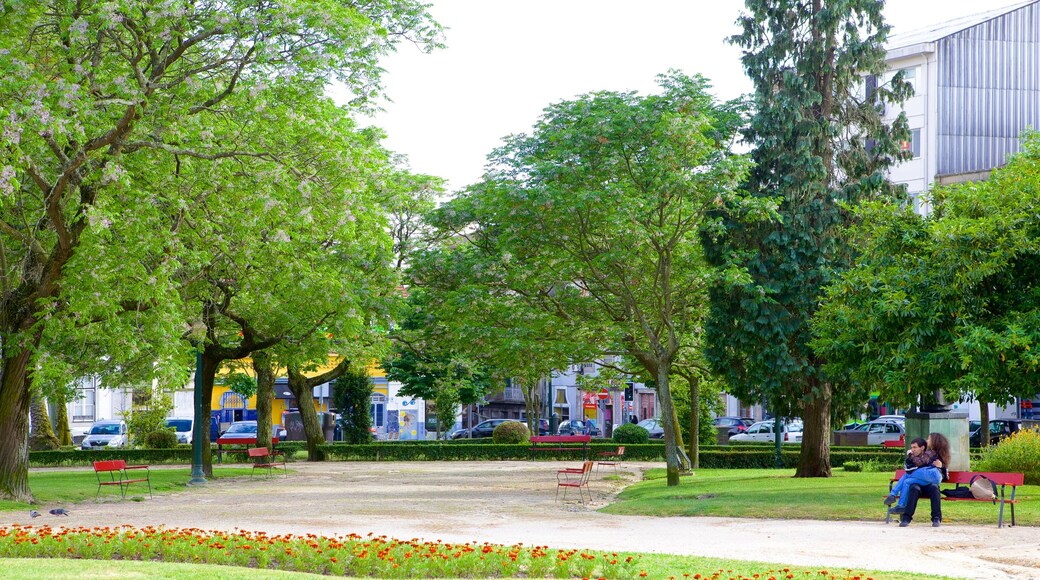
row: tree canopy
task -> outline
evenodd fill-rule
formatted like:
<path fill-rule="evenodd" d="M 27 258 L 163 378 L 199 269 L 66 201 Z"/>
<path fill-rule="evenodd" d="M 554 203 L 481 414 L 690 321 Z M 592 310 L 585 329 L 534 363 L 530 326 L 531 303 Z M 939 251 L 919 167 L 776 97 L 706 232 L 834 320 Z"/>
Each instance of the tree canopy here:
<path fill-rule="evenodd" d="M 939 188 L 932 193 L 933 213 L 922 217 L 905 208 L 873 203 L 859 211 L 863 223 L 855 229 L 855 241 L 862 250 L 853 268 L 842 274 L 827 290 L 826 298 L 813 323 L 815 338 L 813 345 L 828 361 L 828 369 L 877 390 L 884 399 L 905 406 L 934 403 L 937 391 L 950 401 L 976 398 L 984 402 L 1005 402 L 1017 397 L 1030 397 L 1040 390 L 1040 354 L 1036 349 L 1040 336 L 1040 222 L 1035 210 L 1040 202 L 1040 136 L 1033 134 L 1023 139 L 1023 149 L 986 181 Z"/>

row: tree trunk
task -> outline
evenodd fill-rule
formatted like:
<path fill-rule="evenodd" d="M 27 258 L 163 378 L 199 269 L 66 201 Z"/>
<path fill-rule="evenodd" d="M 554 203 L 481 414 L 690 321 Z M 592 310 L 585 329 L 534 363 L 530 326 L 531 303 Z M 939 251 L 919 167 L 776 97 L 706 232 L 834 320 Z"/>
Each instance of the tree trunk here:
<path fill-rule="evenodd" d="M 667 483 L 669 487 L 679 485 L 679 467 L 678 448 L 676 444 L 676 434 L 678 425 L 675 420 L 675 412 L 670 391 L 669 375 L 671 366 L 670 362 L 659 362 L 657 368 L 657 387 L 662 410 L 661 416 L 664 431 Z"/>
<path fill-rule="evenodd" d="M 0 389 L 0 443 L 0 485 L 0 499 L 31 503 L 35 502 L 28 483 L 28 445 L 30 400 L 25 380 L 29 353 L 22 349 L 16 356 L 4 356 Z"/>
<path fill-rule="evenodd" d="M 307 443 L 308 461 L 324 461 L 324 455 L 318 446 L 326 442 L 313 401 L 313 394 L 305 376 L 291 367 L 288 370 L 288 385 L 291 392 L 297 401 Z"/>
<path fill-rule="evenodd" d="M 216 373 L 223 360 L 210 354 L 210 349 L 208 345 L 202 354 L 202 367 L 201 371 L 202 403 L 202 411 L 201 416 L 196 416 L 195 421 L 200 422 L 204 425 L 210 425 L 212 414 L 212 398 Z M 213 474 L 211 440 L 207 435 L 201 443 L 204 476 L 212 478 Z M 204 432 L 209 433 L 208 427 Z"/>
<path fill-rule="evenodd" d="M 63 393 L 59 393 L 52 398 L 56 415 L 54 427 L 60 446 L 71 446 L 73 443 L 69 422 L 67 399 Z"/>
<path fill-rule="evenodd" d="M 803 437 L 799 462 L 795 477 L 831 477 L 831 468 L 829 459 L 830 453 L 831 421 L 831 407 L 830 403 L 832 385 L 827 382 L 818 382 L 813 378 L 811 385 L 814 393 L 811 399 L 803 407 Z"/>
<path fill-rule="evenodd" d="M 257 351 L 252 354 L 252 366 L 255 373 L 257 383 L 256 402 L 257 424 L 257 446 L 266 446 L 269 450 L 273 450 L 272 439 L 272 414 L 274 395 L 275 374 L 270 363 L 270 356 L 263 351 Z"/>
<path fill-rule="evenodd" d="M 29 447 L 32 451 L 51 450 L 59 449 L 59 442 L 54 432 L 50 419 L 45 398 L 41 394 L 31 396 L 30 410 L 31 420 L 31 427 Z"/>
<path fill-rule="evenodd" d="M 988 402 L 981 399 L 978 400 L 980 411 L 980 446 L 985 447 L 989 446 L 990 442 L 990 422 Z"/>
<path fill-rule="evenodd" d="M 686 378 L 689 385 L 691 414 L 690 423 L 690 432 L 689 457 L 692 469 L 699 469 L 699 432 L 700 427 L 699 380 L 692 372 Z"/>

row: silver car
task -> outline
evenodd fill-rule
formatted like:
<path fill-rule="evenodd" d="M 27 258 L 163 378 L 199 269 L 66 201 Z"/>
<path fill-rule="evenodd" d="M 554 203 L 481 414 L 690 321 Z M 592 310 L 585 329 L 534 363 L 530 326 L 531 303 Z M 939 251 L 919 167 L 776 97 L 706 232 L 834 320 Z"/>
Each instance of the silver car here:
<path fill-rule="evenodd" d="M 82 449 L 86 450 L 106 448 L 119 448 L 127 446 L 127 427 L 125 422 L 120 420 L 102 420 L 94 423 L 81 443 Z"/>

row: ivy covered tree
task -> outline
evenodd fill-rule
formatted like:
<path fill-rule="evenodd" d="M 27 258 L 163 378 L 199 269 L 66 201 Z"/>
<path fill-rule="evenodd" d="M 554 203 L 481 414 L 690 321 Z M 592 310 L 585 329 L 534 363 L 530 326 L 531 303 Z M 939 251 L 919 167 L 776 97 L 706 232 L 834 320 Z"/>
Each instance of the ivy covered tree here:
<path fill-rule="evenodd" d="M 655 380 L 663 411 L 668 485 L 679 484 L 680 455 L 676 444 L 670 385 L 673 363 L 691 329 L 699 324 L 709 281 L 720 272 L 706 265 L 698 235 L 712 224 L 707 213 L 721 205 L 738 203 L 734 192 L 748 169 L 747 159 L 730 151 L 731 140 L 744 120 L 739 103 L 721 103 L 711 96 L 706 79 L 675 73 L 660 76 L 661 93 L 647 96 L 615 92 L 594 93 L 549 106 L 530 134 L 513 135 L 490 156 L 489 169 L 483 181 L 441 208 L 439 227 L 454 234 L 460 251 L 445 254 L 436 269 L 483 287 L 482 292 L 526 303 L 536 329 L 548 320 L 571 339 L 601 353 L 618 344 Z M 507 322 L 526 327 L 530 321 L 516 317 Z M 511 307 L 501 313 L 525 312 Z"/>
<path fill-rule="evenodd" d="M 378 60 L 399 42 L 409 40 L 427 48 L 436 45 L 439 31 L 422 4 L 409 0 L 380 0 L 358 4 L 305 1 L 290 3 L 232 1 L 184 5 L 155 0 L 119 0 L 105 3 L 7 2 L 0 9 L 0 117 L 5 121 L 0 137 L 0 282 L 3 286 L 0 310 L 0 498 L 29 501 L 27 441 L 30 393 L 25 377 L 49 324 L 60 317 L 74 315 L 70 305 L 95 300 L 113 308 L 96 307 L 93 311 L 140 313 L 116 327 L 130 331 L 112 337 L 100 356 L 117 353 L 121 347 L 139 353 L 145 325 L 167 337 L 182 333 L 183 314 L 151 315 L 158 305 L 179 304 L 181 292 L 198 278 L 178 278 L 184 257 L 179 240 L 184 222 L 151 219 L 188 213 L 201 198 L 223 196 L 227 187 L 250 176 L 249 161 L 295 159 L 284 150 L 270 150 L 243 139 L 233 126 L 267 124 L 274 133 L 282 123 L 296 119 L 292 101 L 263 100 L 274 88 L 311 94 L 335 78 L 345 82 L 359 104 L 380 93 Z M 153 360 L 182 367 L 190 357 L 185 343 L 167 340 L 153 343 L 154 348 L 170 347 Z M 93 260 L 102 246 L 122 259 Z M 206 218 L 233 221 L 244 214 L 236 211 Z M 188 270 L 197 273 L 205 262 L 203 257 Z M 92 237 L 109 242 L 102 244 L 85 245 Z M 205 329 L 197 328 L 192 337 L 205 338 Z M 120 292 L 108 292 L 118 276 Z M 97 317 L 81 316 L 76 327 Z M 111 294 L 120 296 L 118 303 L 108 302 Z M 215 247 L 234 250 L 213 239 Z"/>
<path fill-rule="evenodd" d="M 939 188 L 932 195 L 933 212 L 924 218 L 904 208 L 874 203 L 859 210 L 862 222 L 855 230 L 855 243 L 862 249 L 855 266 L 833 281 L 812 324 L 816 338 L 811 345 L 827 360 L 830 373 L 879 390 L 883 398 L 903 406 L 933 403 L 938 392 L 947 400 L 975 399 L 981 402 L 1010 402 L 1016 397 L 1033 397 L 1040 389 L 1040 219 L 1035 210 L 1040 201 L 1040 136 L 1033 134 L 1023 140 L 1023 150 L 986 181 Z"/>
<path fill-rule="evenodd" d="M 904 115 L 890 128 L 880 119 L 884 104 L 900 103 L 910 91 L 899 75 L 889 84 L 868 82 L 886 73 L 884 42 L 890 29 L 882 19 L 883 0 L 828 2 L 821 0 L 746 0 L 746 13 L 737 21 L 742 31 L 730 41 L 743 49 L 742 64 L 754 87 L 754 113 L 744 134 L 753 149 L 754 168 L 746 185 L 750 196 L 779 200 L 780 219 L 770 223 L 731 223 L 712 251 L 713 263 L 739 265 L 751 276 L 750 282 L 715 286 L 712 295 L 712 309 L 707 328 L 707 353 L 715 368 L 726 377 L 728 391 L 746 401 L 764 400 L 777 415 L 801 415 L 805 426 L 797 477 L 830 476 L 829 447 L 832 413 L 860 404 L 860 393 L 828 378 L 822 371 L 825 360 L 811 348 L 809 323 L 828 283 L 849 265 L 855 252 L 843 230 L 854 220 L 848 209 L 867 199 L 901 199 L 902 191 L 886 179 L 886 170 L 904 156 L 899 143 L 910 138 Z"/>
<path fill-rule="evenodd" d="M 372 439 L 370 407 L 373 388 L 371 380 L 366 370 L 362 369 L 355 369 L 347 372 L 335 380 L 332 385 L 332 399 L 340 415 L 339 421 L 342 432 L 343 440 L 348 443 L 357 444 L 369 443 Z"/>

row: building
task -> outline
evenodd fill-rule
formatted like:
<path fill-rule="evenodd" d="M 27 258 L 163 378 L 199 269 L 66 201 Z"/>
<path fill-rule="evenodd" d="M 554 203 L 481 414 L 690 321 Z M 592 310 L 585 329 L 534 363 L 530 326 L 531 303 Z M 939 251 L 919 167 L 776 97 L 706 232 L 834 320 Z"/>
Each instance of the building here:
<path fill-rule="evenodd" d="M 867 87 L 889 81 L 897 71 L 904 71 L 906 80 L 914 87 L 914 96 L 900 107 L 887 110 L 884 118 L 891 123 L 902 110 L 907 114 L 913 139 L 904 146 L 914 154 L 912 159 L 892 169 L 890 176 L 894 182 L 906 185 L 917 210 L 925 215 L 930 211 L 926 193 L 932 186 L 983 179 L 994 169 L 1005 164 L 1008 156 L 1020 149 L 1020 135 L 1027 127 L 1040 128 L 1040 0 L 1028 0 L 1000 9 L 937 24 L 919 30 L 893 34 L 886 44 L 888 72 L 883 79 L 868 79 Z"/>

